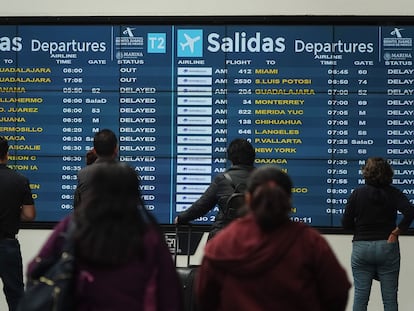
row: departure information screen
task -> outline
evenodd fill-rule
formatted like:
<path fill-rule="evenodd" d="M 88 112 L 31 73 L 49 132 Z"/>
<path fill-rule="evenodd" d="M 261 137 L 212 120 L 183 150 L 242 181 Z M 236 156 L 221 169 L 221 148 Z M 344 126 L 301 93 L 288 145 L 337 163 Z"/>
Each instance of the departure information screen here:
<path fill-rule="evenodd" d="M 37 222 L 56 222 L 72 211 L 78 171 L 85 165 L 85 153 L 92 148 L 94 133 L 107 127 L 117 134 L 119 141 L 119 160 L 130 164 L 140 176 L 143 196 L 148 210 L 152 211 L 161 224 L 171 224 L 175 216 L 198 199 L 216 174 L 223 172 L 231 164 L 226 161 L 226 148 L 233 138 L 247 138 L 256 149 L 256 166 L 268 164 L 277 165 L 287 172 L 294 182 L 292 219 L 318 227 L 339 227 L 346 202 L 353 189 L 364 183 L 360 169 L 368 157 L 377 156 L 388 158 L 396 172 L 392 183 L 414 201 L 414 71 L 412 54 L 414 25 L 315 25 L 153 24 L 75 25 L 46 24 L 0 25 L 0 133 L 10 141 L 10 155 L 8 165 L 29 178 L 37 209 Z M 195 224 L 208 224 L 214 221 L 215 209 L 208 214 L 196 220 Z"/>

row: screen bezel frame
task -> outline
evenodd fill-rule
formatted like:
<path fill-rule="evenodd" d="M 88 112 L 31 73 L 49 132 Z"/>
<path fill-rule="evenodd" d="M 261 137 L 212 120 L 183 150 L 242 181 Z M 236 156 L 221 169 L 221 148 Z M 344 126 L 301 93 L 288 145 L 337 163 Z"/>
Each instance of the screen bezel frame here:
<path fill-rule="evenodd" d="M 0 25 L 4 26 L 8 25 L 23 26 L 34 25 L 116 25 L 130 24 L 143 25 L 167 25 L 171 24 L 188 25 L 255 25 L 296 25 L 300 26 L 307 25 L 350 25 L 375 26 L 414 25 L 414 16 L 388 15 L 285 15 L 239 15 L 235 16 L 227 15 L 216 15 L 212 16 L 28 16 L 24 16 L 0 17 Z M 22 222 L 20 228 L 23 229 L 53 229 L 59 221 L 54 222 L 34 221 L 29 222 Z M 311 226 L 324 234 L 352 234 L 352 232 L 339 227 L 331 227 Z M 193 225 L 200 231 L 208 232 L 210 229 L 210 225 Z M 161 228 L 165 230 L 171 230 L 175 225 L 169 224 L 160 224 Z M 407 235 L 414 235 L 414 227 L 405 233 Z"/>

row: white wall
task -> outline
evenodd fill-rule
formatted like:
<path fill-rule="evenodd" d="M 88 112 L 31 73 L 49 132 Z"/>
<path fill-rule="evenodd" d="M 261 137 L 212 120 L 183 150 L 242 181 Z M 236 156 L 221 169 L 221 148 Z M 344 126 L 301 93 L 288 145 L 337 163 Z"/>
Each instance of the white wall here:
<path fill-rule="evenodd" d="M 414 266 L 412 263 L 414 259 L 414 248 L 412 247 L 414 240 L 414 236 L 402 236 L 400 239 L 401 252 L 402 256 L 400 277 L 399 296 L 400 311 L 414 311 L 414 300 L 412 282 L 414 275 Z M 26 271 L 26 265 L 37 253 L 40 247 L 44 242 L 50 233 L 50 230 L 21 230 L 19 234 L 19 238 L 22 250 L 24 268 Z M 351 236 L 347 235 L 325 235 L 339 259 L 348 273 L 350 279 L 352 282 L 352 274 L 350 266 L 351 242 Z M 374 282 L 371 293 L 368 311 L 376 311 L 383 310 L 379 284 L 378 282 Z M 206 234 L 200 244 L 200 245 L 191 261 L 191 264 L 198 264 L 202 256 L 202 251 L 206 238 Z M 2 292 L 0 292 L 0 310 L 7 310 L 7 306 Z M 353 287 L 350 292 L 350 296 L 347 311 L 352 311 L 353 295 Z M 182 265 L 186 263 L 185 258 L 179 258 L 178 265 Z"/>
<path fill-rule="evenodd" d="M 1 11 L 0 16 L 103 16 L 176 16 L 251 15 L 371 15 L 395 15 L 410 16 L 414 15 L 414 5 L 412 0 L 383 0 L 371 1 L 349 0 L 293 0 L 289 1 L 267 0 L 243 0 L 233 1 L 211 0 L 207 1 L 193 0 L 177 0 L 173 1 L 157 0 L 147 1 L 125 0 L 112 1 L 104 0 L 87 1 L 81 0 L 62 1 L 50 0 L 16 0 L 12 1 L 0 0 Z M 400 311 L 414 311 L 414 297 L 412 293 L 411 281 L 414 277 L 414 248 L 412 248 L 414 237 L 401 237 L 401 244 L 402 260 L 400 282 Z M 22 230 L 18 236 L 22 246 L 23 260 L 25 264 L 33 257 L 48 235 L 49 230 Z M 346 235 L 326 235 L 341 262 L 347 270 L 351 279 L 350 265 L 351 237 Z M 374 311 L 382 310 L 381 297 L 377 282 L 372 288 L 371 299 L 368 309 Z M 0 310 L 7 310 L 4 299 L 0 292 Z M 351 294 L 348 309 L 352 310 L 352 292 Z"/>
<path fill-rule="evenodd" d="M 368 1 L 352 0 L 345 1 L 341 0 L 293 0 L 289 1 L 271 0 L 245 0 L 229 1 L 215 0 L 176 0 L 172 1 L 158 0 L 145 1 L 127 0 L 112 1 L 108 0 L 91 0 L 87 1 L 81 0 L 62 1 L 50 0 L 16 0 L 12 1 L 0 0 L 1 8 L 0 16 L 68 16 L 72 15 L 83 16 L 152 16 L 177 15 L 182 16 L 205 15 L 409 15 L 414 15 L 414 6 L 412 0 L 397 0 L 393 1 L 385 0 Z"/>

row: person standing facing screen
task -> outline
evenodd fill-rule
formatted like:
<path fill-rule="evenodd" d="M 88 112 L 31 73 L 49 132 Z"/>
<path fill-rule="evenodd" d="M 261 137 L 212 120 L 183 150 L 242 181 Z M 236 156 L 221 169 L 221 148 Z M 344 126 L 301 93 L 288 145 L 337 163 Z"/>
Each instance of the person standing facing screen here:
<path fill-rule="evenodd" d="M 9 146 L 8 142 L 4 137 L 0 137 L 0 195 L 2 203 L 0 205 L 0 276 L 4 285 L 3 289 L 7 302 L 10 311 L 16 310 L 18 303 L 24 292 L 23 271 L 22 259 L 19 241 L 17 240 L 16 236 L 19 230 L 21 221 L 31 221 L 35 219 L 36 211 L 28 179 L 24 176 L 7 167 Z"/>
<path fill-rule="evenodd" d="M 217 205 L 218 211 L 207 239 L 211 239 L 214 235 L 231 222 L 226 215 L 226 203 L 228 198 L 234 191 L 233 185 L 237 185 L 241 183 L 246 183 L 249 176 L 254 169 L 255 154 L 255 150 L 251 143 L 245 139 L 237 138 L 230 143 L 227 149 L 227 159 L 231 162 L 231 166 L 223 173 L 216 175 L 211 183 L 202 195 L 189 208 L 182 212 L 175 218 L 174 223 L 178 225 L 187 223 L 206 214 Z M 226 173 L 232 179 L 231 183 L 225 175 Z"/>
<path fill-rule="evenodd" d="M 201 265 L 196 276 L 196 292 L 199 311 L 219 310 L 224 311 L 271 311 L 275 310 L 288 311 L 344 311 L 347 305 L 348 293 L 351 286 L 346 273 L 327 242 L 317 230 L 303 223 L 294 222 L 290 220 L 292 188 L 292 182 L 289 176 L 276 166 L 261 166 L 251 174 L 245 196 L 248 213 L 244 216 L 235 220 L 222 230 L 206 245 Z"/>
<path fill-rule="evenodd" d="M 342 224 L 344 228 L 353 230 L 353 240 L 351 262 L 354 284 L 354 298 L 353 311 L 367 310 L 370 293 L 373 279 L 377 279 L 380 282 L 384 311 L 398 311 L 398 302 L 397 297 L 400 266 L 400 252 L 398 236 L 408 229 L 414 217 L 414 208 L 405 195 L 399 190 L 391 185 L 394 172 L 387 160 L 380 157 L 367 158 L 366 164 L 362 168 L 362 174 L 365 180 L 365 185 L 357 188 L 352 192 L 347 202 L 342 220 Z M 397 224 L 397 215 L 398 211 L 402 213 L 403 217 Z"/>
<path fill-rule="evenodd" d="M 115 133 L 109 129 L 102 129 L 94 135 L 93 146 L 93 152 L 96 156 L 96 158 L 93 162 L 79 170 L 77 174 L 77 186 L 75 190 L 74 197 L 74 208 L 80 205 L 84 192 L 88 189 L 90 178 L 94 172 L 98 167 L 97 165 L 105 164 L 110 163 L 114 163 L 118 162 L 117 158 L 118 154 L 118 140 Z"/>
<path fill-rule="evenodd" d="M 86 159 L 85 160 L 86 165 L 90 165 L 94 163 L 96 161 L 97 157 L 97 156 L 94 149 L 90 149 L 89 152 L 88 150 L 85 156 Z"/>

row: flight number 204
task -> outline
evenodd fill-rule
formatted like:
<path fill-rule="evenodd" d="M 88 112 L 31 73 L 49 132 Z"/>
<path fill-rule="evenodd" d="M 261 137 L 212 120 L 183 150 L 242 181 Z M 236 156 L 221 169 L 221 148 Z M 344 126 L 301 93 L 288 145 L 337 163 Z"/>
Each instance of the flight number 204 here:
<path fill-rule="evenodd" d="M 250 89 L 238 89 L 238 93 L 239 95 L 252 94 L 252 90 Z"/>

